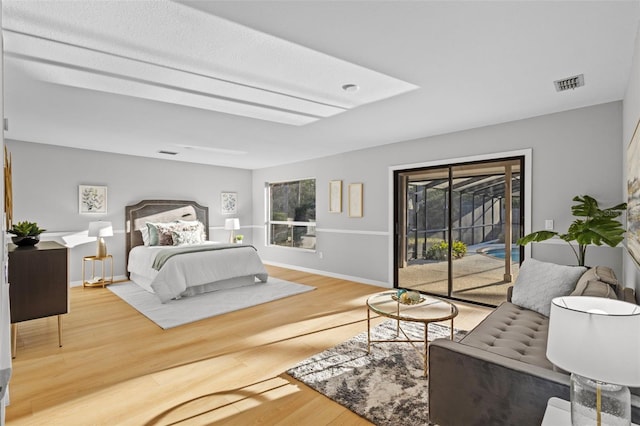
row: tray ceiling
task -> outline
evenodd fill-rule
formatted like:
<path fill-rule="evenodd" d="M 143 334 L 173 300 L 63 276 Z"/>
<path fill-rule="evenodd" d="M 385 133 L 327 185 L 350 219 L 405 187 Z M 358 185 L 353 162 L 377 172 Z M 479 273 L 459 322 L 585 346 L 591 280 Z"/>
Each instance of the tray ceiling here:
<path fill-rule="evenodd" d="M 11 122 L 5 138 L 166 159 L 159 151 L 177 152 L 169 159 L 252 169 L 277 165 L 426 136 L 441 134 L 617 100 L 624 96 L 640 14 L 639 1 L 476 2 L 388 1 L 107 1 L 2 1 L 4 49 L 5 114 Z M 557 93 L 553 81 L 584 73 L 585 87 Z M 344 85 L 358 85 L 359 91 L 343 90 Z"/>

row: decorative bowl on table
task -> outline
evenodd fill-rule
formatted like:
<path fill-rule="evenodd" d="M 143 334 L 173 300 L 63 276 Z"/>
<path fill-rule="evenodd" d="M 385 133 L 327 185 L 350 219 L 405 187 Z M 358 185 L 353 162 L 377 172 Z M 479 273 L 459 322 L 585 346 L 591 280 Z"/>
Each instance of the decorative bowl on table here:
<path fill-rule="evenodd" d="M 420 293 L 413 291 L 408 291 L 400 288 L 396 294 L 391 296 L 393 300 L 394 300 L 402 304 L 411 305 L 422 303 L 425 299 Z"/>

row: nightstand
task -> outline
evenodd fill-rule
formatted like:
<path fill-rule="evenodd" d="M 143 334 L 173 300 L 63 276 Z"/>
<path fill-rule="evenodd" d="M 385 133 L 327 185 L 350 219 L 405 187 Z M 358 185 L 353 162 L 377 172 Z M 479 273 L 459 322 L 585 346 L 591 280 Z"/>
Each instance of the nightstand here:
<path fill-rule="evenodd" d="M 113 284 L 113 259 L 112 255 L 100 256 L 87 256 L 83 257 L 82 268 L 82 273 L 83 287 L 104 287 L 109 284 Z M 96 274 L 96 262 L 100 262 L 101 271 L 101 275 L 97 277 Z M 105 263 L 110 262 L 110 271 L 110 275 L 105 275 Z M 88 280 L 86 277 L 86 273 L 89 268 L 86 267 L 88 261 L 90 264 L 91 276 Z"/>

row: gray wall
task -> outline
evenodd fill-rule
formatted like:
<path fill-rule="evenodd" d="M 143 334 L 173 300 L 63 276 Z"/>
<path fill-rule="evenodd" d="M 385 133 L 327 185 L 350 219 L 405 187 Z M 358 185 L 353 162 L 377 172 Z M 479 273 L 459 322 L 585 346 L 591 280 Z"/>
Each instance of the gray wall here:
<path fill-rule="evenodd" d="M 392 201 L 389 192 L 389 168 L 400 165 L 430 162 L 518 150 L 532 149 L 532 188 L 531 225 L 533 230 L 544 229 L 544 219 L 554 219 L 556 230 L 565 232 L 572 220 L 570 209 L 574 195 L 590 194 L 607 206 L 625 201 L 620 191 L 622 176 L 620 169 L 622 128 L 622 102 L 613 102 L 590 107 L 444 135 L 425 138 L 284 166 L 257 170 L 253 172 L 254 224 L 264 223 L 265 214 L 264 191 L 265 182 L 311 177 L 317 178 L 317 254 L 278 247 L 264 247 L 264 232 L 254 232 L 254 239 L 262 258 L 267 262 L 308 270 L 323 271 L 333 275 L 352 277 L 362 281 L 381 284 L 389 281 L 390 236 L 389 229 L 389 206 Z M 350 183 L 364 182 L 364 218 L 350 218 L 344 210 L 341 214 L 328 213 L 328 181 L 341 178 L 345 187 Z M 534 258 L 560 263 L 571 264 L 576 262 L 569 248 L 557 243 L 537 243 L 532 248 Z M 622 270 L 622 248 L 605 248 L 591 247 L 586 254 L 588 264 L 610 264 L 620 275 Z"/>
<path fill-rule="evenodd" d="M 143 199 L 179 199 L 194 200 L 209 207 L 210 239 L 225 241 L 229 233 L 223 229 L 225 217 L 239 217 L 243 233 L 251 244 L 251 231 L 250 222 L 252 218 L 251 171 L 240 169 L 219 167 L 106 153 L 7 140 L 6 144 L 12 156 L 13 174 L 14 222 L 25 220 L 34 221 L 47 230 L 42 239 L 53 239 L 62 243 L 61 236 L 86 230 L 90 221 L 107 220 L 113 223 L 115 236 L 105 238 L 109 253 L 114 256 L 114 275 L 125 276 L 124 209 L 126 205 L 134 204 Z M 106 215 L 78 214 L 78 186 L 82 184 L 108 186 L 108 211 Z M 82 256 L 95 254 L 95 242 L 73 247 L 69 252 L 70 281 L 74 283 L 81 281 Z M 220 195 L 222 191 L 238 192 L 238 215 L 224 216 L 220 213 Z"/>
<path fill-rule="evenodd" d="M 624 201 L 620 165 L 622 154 L 622 102 L 605 104 L 450 134 L 420 139 L 309 161 L 254 171 L 191 164 L 13 141 L 6 141 L 14 162 L 14 219 L 36 221 L 49 232 L 43 238 L 58 239 L 62 235 L 85 230 L 90 221 L 100 219 L 113 221 L 117 234 L 106 242 L 116 261 L 116 275 L 124 275 L 124 206 L 146 198 L 188 198 L 210 207 L 211 239 L 224 240 L 228 234 L 221 229 L 225 219 L 220 213 L 220 191 L 237 191 L 242 232 L 258 249 L 265 262 L 383 285 L 389 282 L 390 236 L 389 208 L 391 201 L 389 190 L 390 167 L 528 149 L 532 149 L 532 229 L 543 229 L 544 219 L 554 219 L 557 230 L 564 231 L 572 220 L 570 213 L 571 199 L 576 194 L 591 194 L 606 205 Z M 265 245 L 265 213 L 264 182 L 306 178 L 317 178 L 317 203 L 318 239 L 316 253 Z M 79 184 L 108 185 L 108 215 L 96 217 L 78 214 L 77 188 Z M 533 256 L 539 259 L 570 264 L 575 261 L 568 247 L 557 244 L 534 244 Z M 364 182 L 364 218 L 349 218 L 346 211 L 348 183 Z M 623 250 L 591 247 L 586 262 L 609 264 L 621 275 Z M 343 213 L 328 213 L 328 182 L 335 179 L 343 180 Z M 94 252 L 94 243 L 72 248 L 70 255 L 70 281 L 80 281 L 81 258 Z"/>
<path fill-rule="evenodd" d="M 632 67 L 630 78 L 623 103 L 623 135 L 622 139 L 623 159 L 621 168 L 625 173 L 625 177 L 623 181 L 622 188 L 623 195 L 626 199 L 627 192 L 626 183 L 626 150 L 635 129 L 640 119 L 640 27 L 636 37 Z M 624 255 L 624 280 L 625 286 L 640 290 L 640 269 L 637 264 L 629 254 L 625 250 Z"/>

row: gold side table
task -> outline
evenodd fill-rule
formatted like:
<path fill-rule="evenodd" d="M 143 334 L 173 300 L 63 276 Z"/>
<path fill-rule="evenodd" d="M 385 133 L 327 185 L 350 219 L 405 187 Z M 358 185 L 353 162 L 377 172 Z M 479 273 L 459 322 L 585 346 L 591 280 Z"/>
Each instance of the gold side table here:
<path fill-rule="evenodd" d="M 104 256 L 87 256 L 83 257 L 82 270 L 83 287 L 105 287 L 105 286 L 113 283 L 113 259 L 112 255 L 108 255 Z M 91 278 L 87 279 L 86 274 L 87 270 L 86 266 L 87 262 L 91 262 Z M 110 260 L 110 276 L 105 276 L 105 263 Z M 100 262 L 101 266 L 101 275 L 96 278 L 96 262 Z"/>

